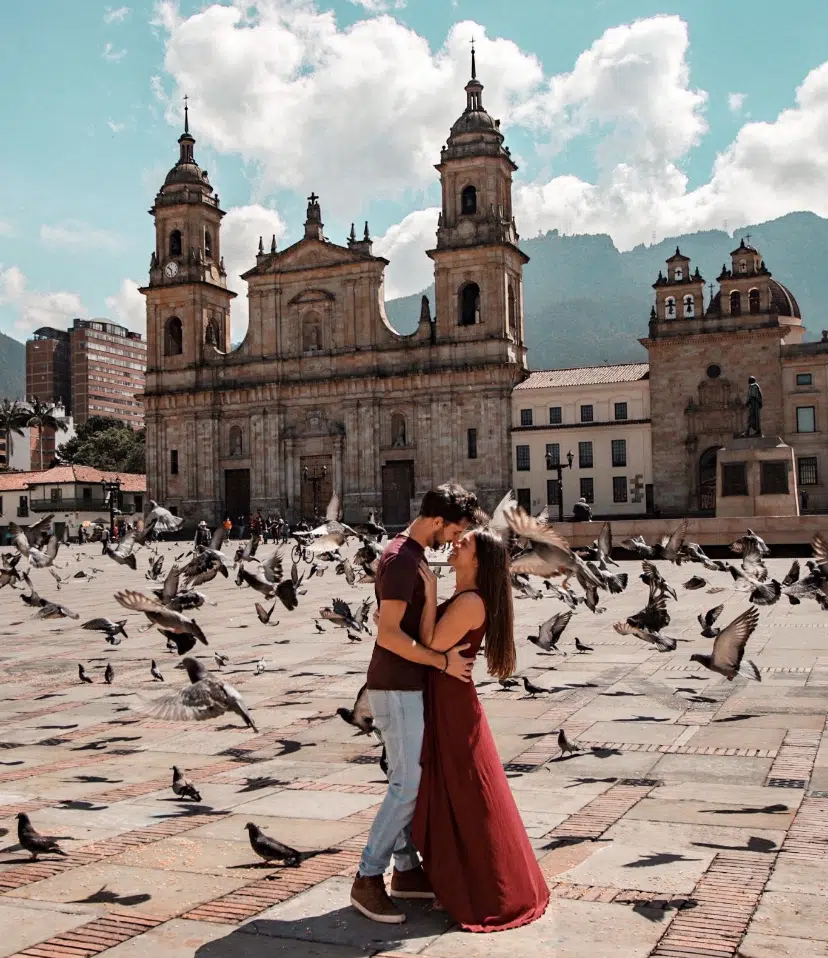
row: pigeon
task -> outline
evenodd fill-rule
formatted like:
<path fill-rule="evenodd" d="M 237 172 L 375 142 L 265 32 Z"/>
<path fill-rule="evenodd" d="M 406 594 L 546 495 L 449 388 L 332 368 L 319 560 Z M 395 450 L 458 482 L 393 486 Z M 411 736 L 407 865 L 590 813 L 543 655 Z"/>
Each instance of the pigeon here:
<path fill-rule="evenodd" d="M 156 661 L 152 658 L 150 671 L 154 680 L 163 682 L 165 681 L 163 676 L 158 669 Z"/>
<path fill-rule="evenodd" d="M 746 575 L 759 582 L 764 582 L 768 577 L 769 573 L 764 561 L 763 554 L 757 544 L 750 540 L 743 545 L 741 566 Z"/>
<path fill-rule="evenodd" d="M 228 558 L 221 552 L 221 548 L 227 536 L 227 530 L 220 524 L 214 531 L 209 547 L 199 547 L 188 564 L 181 569 L 181 577 L 188 587 L 197 586 L 212 581 L 220 572 L 225 578 L 229 577 L 228 567 L 230 564 Z"/>
<path fill-rule="evenodd" d="M 14 522 L 9 522 L 9 530 L 15 538 L 22 533 L 27 545 L 35 545 L 40 542 L 50 526 L 56 514 L 49 514 L 30 526 L 21 526 Z M 18 548 L 17 542 L 12 543 Z"/>
<path fill-rule="evenodd" d="M 374 731 L 374 722 L 368 699 L 367 683 L 360 688 L 353 706 L 350 710 L 344 707 L 337 708 L 336 713 L 347 723 L 358 729 L 360 734 L 368 734 Z"/>
<path fill-rule="evenodd" d="M 135 544 L 135 533 L 128 533 L 115 548 L 109 542 L 105 546 L 104 554 L 119 564 L 126 565 L 135 571 L 137 568 L 137 561 L 133 551 Z"/>
<path fill-rule="evenodd" d="M 256 664 L 255 669 L 255 675 L 259 675 L 266 671 L 266 661 L 263 655 Z"/>
<path fill-rule="evenodd" d="M 202 663 L 190 657 L 185 657 L 181 662 L 187 672 L 191 684 L 161 697 L 140 707 L 143 713 L 156 719 L 178 721 L 204 721 L 231 712 L 239 715 L 254 732 L 258 730 L 241 695 L 232 686 L 211 676 Z"/>
<path fill-rule="evenodd" d="M 580 599 L 574 595 L 567 589 L 564 589 L 544 578 L 544 586 L 554 596 L 568 605 L 570 609 L 575 610 Z"/>
<path fill-rule="evenodd" d="M 151 522 L 157 532 L 171 532 L 179 530 L 184 522 L 183 518 L 175 516 L 167 509 L 159 505 L 155 500 L 149 500 L 150 512 L 145 520 L 145 524 Z"/>
<path fill-rule="evenodd" d="M 770 554 L 770 550 L 765 542 L 749 528 L 748 528 L 745 534 L 733 542 L 729 547 L 731 551 L 737 554 L 744 554 L 746 548 L 757 551 L 762 556 L 766 556 Z"/>
<path fill-rule="evenodd" d="M 566 736 L 564 729 L 560 729 L 558 735 L 557 742 L 558 746 L 561 750 L 561 758 L 568 752 L 574 754 L 580 750 L 577 744 L 569 741 Z"/>
<path fill-rule="evenodd" d="M 35 829 L 26 813 L 21 812 L 16 815 L 18 822 L 18 842 L 25 850 L 31 852 L 32 860 L 36 860 L 39 854 L 53 854 L 68 857 L 66 852 L 59 847 L 55 838 L 39 834 Z"/>
<path fill-rule="evenodd" d="M 598 555 L 599 562 L 603 564 L 619 565 L 612 559 L 611 554 L 613 545 L 610 521 L 605 521 L 598 538 L 594 544 L 594 547 Z"/>
<path fill-rule="evenodd" d="M 220 652 L 215 652 L 214 657 L 217 665 L 219 669 L 221 669 L 228 664 L 230 660 L 228 655 Z"/>
<path fill-rule="evenodd" d="M 685 518 L 672 533 L 666 533 L 651 548 L 640 535 L 626 539 L 621 542 L 622 547 L 634 552 L 644 560 L 663 559 L 680 564 L 682 556 L 681 552 L 687 528 L 687 521 Z"/>
<path fill-rule="evenodd" d="M 172 788 L 174 794 L 181 798 L 188 798 L 198 803 L 201 803 L 201 795 L 193 784 L 186 779 L 177 766 L 172 766 L 173 773 Z"/>
<path fill-rule="evenodd" d="M 360 642 L 363 640 L 359 635 L 354 634 L 349 628 L 347 631 L 347 637 L 351 643 Z"/>
<path fill-rule="evenodd" d="M 71 610 L 61 604 L 47 601 L 41 605 L 34 617 L 40 619 L 68 618 L 79 619 L 80 615 L 71 611 Z"/>
<path fill-rule="evenodd" d="M 593 651 L 593 647 L 588 646 L 582 643 L 578 637 L 575 637 L 574 642 L 576 649 L 579 653 L 584 653 Z"/>
<path fill-rule="evenodd" d="M 347 558 L 343 560 L 343 573 L 349 586 L 353 586 L 355 584 L 356 576 L 351 562 Z"/>
<path fill-rule="evenodd" d="M 651 591 L 654 586 L 659 591 L 668 595 L 677 601 L 677 595 L 673 587 L 668 584 L 661 574 L 658 568 L 652 563 L 648 561 L 642 561 L 642 567 L 643 571 L 640 577 L 642 581 L 651 586 Z"/>
<path fill-rule="evenodd" d="M 697 618 L 702 629 L 701 636 L 708 638 L 714 638 L 719 635 L 721 629 L 713 625 L 719 617 L 724 608 L 723 603 L 703 613 L 699 613 Z"/>
<path fill-rule="evenodd" d="M 132 590 L 127 590 L 115 594 L 114 598 L 125 608 L 135 611 L 143 612 L 152 623 L 173 632 L 180 633 L 189 633 L 207 646 L 207 638 L 194 619 L 188 619 L 181 614 L 165 607 L 156 599 Z"/>
<path fill-rule="evenodd" d="M 265 578 L 257 574 L 252 573 L 242 566 L 239 566 L 236 578 L 236 586 L 248 586 L 261 594 L 268 600 L 275 598 L 276 594 L 275 588 L 273 584 Z"/>
<path fill-rule="evenodd" d="M 698 653 L 690 655 L 690 660 L 698 662 L 706 668 L 723 675 L 731 682 L 737 674 L 761 682 L 761 675 L 757 666 L 751 660 L 743 660 L 746 643 L 758 624 L 760 612 L 754 606 L 742 613 L 727 626 L 721 630 L 714 642 L 712 653 L 708 655 Z"/>
<path fill-rule="evenodd" d="M 511 572 L 516 573 L 527 573 L 545 576 L 561 574 L 565 576 L 564 584 L 574 575 L 583 587 L 590 584 L 598 588 L 603 588 L 603 584 L 583 560 L 572 551 L 566 539 L 550 527 L 530 515 L 518 505 L 505 513 L 506 522 L 514 534 L 531 542 L 531 549 L 511 562 Z"/>
<path fill-rule="evenodd" d="M 150 557 L 149 562 L 149 570 L 146 577 L 152 580 L 157 580 L 160 576 L 163 568 L 164 560 L 164 555 L 159 555 L 155 557 Z"/>
<path fill-rule="evenodd" d="M 111 663 L 107 663 L 107 665 L 104 674 L 104 679 L 106 684 L 112 684 L 115 675 L 114 670 Z"/>
<path fill-rule="evenodd" d="M 314 619 L 314 625 L 317 633 L 323 633 L 326 631 L 324 627 L 321 626 L 318 619 Z"/>
<path fill-rule="evenodd" d="M 707 581 L 703 578 L 698 576 L 692 576 L 687 582 L 683 583 L 683 588 L 684 588 L 690 591 L 697 590 L 703 588 L 707 585 Z"/>
<path fill-rule="evenodd" d="M 540 625 L 538 636 L 532 635 L 527 637 L 529 641 L 536 645 L 545 652 L 557 651 L 557 645 L 561 635 L 570 621 L 573 613 L 569 611 L 556 614 Z"/>
<path fill-rule="evenodd" d="M 88 684 L 92 684 L 93 680 L 86 674 L 83 664 L 78 664 L 78 673 L 80 681 Z"/>
<path fill-rule="evenodd" d="M 343 600 L 337 598 L 333 599 L 331 607 L 326 607 L 320 610 L 320 614 L 321 618 L 326 619 L 341 628 L 349 628 L 356 632 L 362 631 L 362 625 L 357 620 L 351 610 L 350 606 Z"/>
<path fill-rule="evenodd" d="M 281 861 L 290 866 L 298 866 L 302 860 L 300 852 L 273 839 L 264 834 L 256 824 L 249 822 L 245 826 L 248 832 L 250 843 L 254 852 L 266 862 Z"/>
<path fill-rule="evenodd" d="M 825 609 L 828 604 L 825 594 L 822 589 L 822 584 L 817 576 L 811 574 L 800 580 L 801 571 L 799 562 L 794 560 L 789 571 L 781 583 L 781 589 L 791 605 L 799 605 L 802 598 L 812 598 L 819 602 Z"/>
<path fill-rule="evenodd" d="M 271 617 L 276 605 L 275 600 L 268 611 L 260 603 L 256 602 L 255 607 L 259 621 L 265 624 L 270 624 Z M 273 626 L 279 626 L 279 621 L 272 623 Z"/>
<path fill-rule="evenodd" d="M 666 612 L 666 601 L 663 595 L 657 598 L 650 601 L 644 610 L 630 617 L 625 622 L 616 622 L 613 627 L 618 634 L 624 635 L 631 634 L 644 641 L 655 645 L 659 652 L 665 652 L 674 651 L 678 645 L 676 639 L 662 634 L 660 630 L 669 624 L 669 616 Z"/>
<path fill-rule="evenodd" d="M 520 684 L 517 679 L 513 678 L 506 678 L 504 679 L 499 679 L 498 682 L 502 690 L 509 690 L 516 687 Z"/>
<path fill-rule="evenodd" d="M 45 551 L 37 548 L 29 542 L 25 533 L 21 530 L 15 534 L 12 542 L 22 556 L 26 557 L 34 568 L 46 568 L 52 566 L 57 556 L 59 545 L 57 536 L 53 534 L 49 537 Z M 16 524 L 10 523 L 12 531 Z"/>
<path fill-rule="evenodd" d="M 80 627 L 85 630 L 99 631 L 104 633 L 108 641 L 113 637 L 121 633 L 126 639 L 127 635 L 125 628 L 127 619 L 113 621 L 104 617 L 90 619 Z"/>
<path fill-rule="evenodd" d="M 524 689 L 529 695 L 533 697 L 538 694 L 547 693 L 549 690 L 543 687 L 532 684 L 529 679 L 524 676 L 523 681 Z"/>
<path fill-rule="evenodd" d="M 288 611 L 292 611 L 298 607 L 298 601 L 296 588 L 292 580 L 288 579 L 279 583 L 276 587 L 276 595 Z"/>
<path fill-rule="evenodd" d="M 175 652 L 179 655 L 184 655 L 195 647 L 196 643 L 196 639 L 193 635 L 174 632 L 162 628 L 158 630 L 167 638 L 167 647 L 169 651 Z"/>
<path fill-rule="evenodd" d="M 749 591 L 749 601 L 756 605 L 766 606 L 775 604 L 780 598 L 782 590 L 781 584 L 773 578 L 768 582 L 762 582 L 754 578 L 749 574 L 731 565 L 729 569 L 735 583 L 735 588 L 739 591 Z"/>
<path fill-rule="evenodd" d="M 518 598 L 541 599 L 543 594 L 539 590 L 535 589 L 523 575 L 516 574 L 511 577 L 513 587 L 519 592 Z"/>

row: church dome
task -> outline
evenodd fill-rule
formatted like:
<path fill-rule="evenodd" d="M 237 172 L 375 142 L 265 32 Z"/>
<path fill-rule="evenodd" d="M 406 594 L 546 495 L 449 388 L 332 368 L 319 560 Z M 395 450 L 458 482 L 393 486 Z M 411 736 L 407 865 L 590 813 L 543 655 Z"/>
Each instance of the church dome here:
<path fill-rule="evenodd" d="M 483 84 L 476 78 L 476 65 L 474 48 L 472 48 L 471 77 L 465 88 L 467 99 L 466 109 L 452 126 L 447 142 L 449 150 L 456 146 L 461 149 L 468 148 L 468 144 L 457 143 L 456 138 L 471 134 L 487 141 L 499 150 L 504 139 L 499 127 L 499 120 L 494 119 L 483 107 L 482 98 Z"/>
<path fill-rule="evenodd" d="M 186 131 L 179 139 L 180 153 L 179 159 L 166 176 L 163 186 L 178 185 L 193 185 L 210 187 L 207 172 L 201 169 L 194 159 L 193 148 L 196 140 Z"/>
<path fill-rule="evenodd" d="M 785 286 L 774 279 L 769 279 L 768 284 L 771 295 L 772 312 L 782 316 L 787 316 L 801 319 L 801 313 L 797 301 L 793 295 Z"/>

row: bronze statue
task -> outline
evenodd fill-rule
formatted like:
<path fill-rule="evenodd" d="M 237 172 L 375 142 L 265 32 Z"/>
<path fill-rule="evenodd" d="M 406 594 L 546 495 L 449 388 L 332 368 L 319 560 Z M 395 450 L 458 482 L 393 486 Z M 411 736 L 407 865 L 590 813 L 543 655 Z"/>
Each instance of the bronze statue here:
<path fill-rule="evenodd" d="M 742 437 L 758 436 L 762 437 L 761 422 L 761 411 L 763 403 L 763 399 L 761 389 L 755 377 L 751 376 L 749 380 L 748 390 L 746 399 L 747 413 L 747 428 Z"/>

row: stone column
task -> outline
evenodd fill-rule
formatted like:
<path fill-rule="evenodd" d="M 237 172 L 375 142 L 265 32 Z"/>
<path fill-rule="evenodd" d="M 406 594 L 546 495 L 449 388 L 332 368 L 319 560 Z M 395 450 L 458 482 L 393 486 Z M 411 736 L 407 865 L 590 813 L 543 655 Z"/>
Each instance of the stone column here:
<path fill-rule="evenodd" d="M 333 441 L 333 487 L 335 492 L 339 494 L 342 499 L 345 493 L 343 483 L 344 474 L 343 463 L 344 435 L 337 434 L 332 437 Z"/>
<path fill-rule="evenodd" d="M 284 470 L 285 480 L 284 495 L 287 514 L 296 519 L 298 506 L 296 499 L 295 476 L 296 471 L 295 466 L 295 447 L 296 441 L 292 438 L 286 438 L 284 441 L 284 459 L 285 463 Z"/>

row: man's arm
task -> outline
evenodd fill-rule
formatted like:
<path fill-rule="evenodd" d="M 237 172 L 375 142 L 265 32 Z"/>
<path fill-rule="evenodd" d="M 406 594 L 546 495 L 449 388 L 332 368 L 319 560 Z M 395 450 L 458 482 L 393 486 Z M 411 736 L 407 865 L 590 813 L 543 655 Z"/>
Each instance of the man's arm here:
<path fill-rule="evenodd" d="M 380 646 L 409 661 L 435 668 L 463 681 L 469 682 L 474 660 L 465 658 L 458 653 L 468 648 L 468 643 L 445 652 L 438 652 L 426 647 L 413 639 L 401 630 L 400 624 L 405 612 L 407 603 L 400 600 L 384 599 L 380 604 L 377 642 Z"/>

